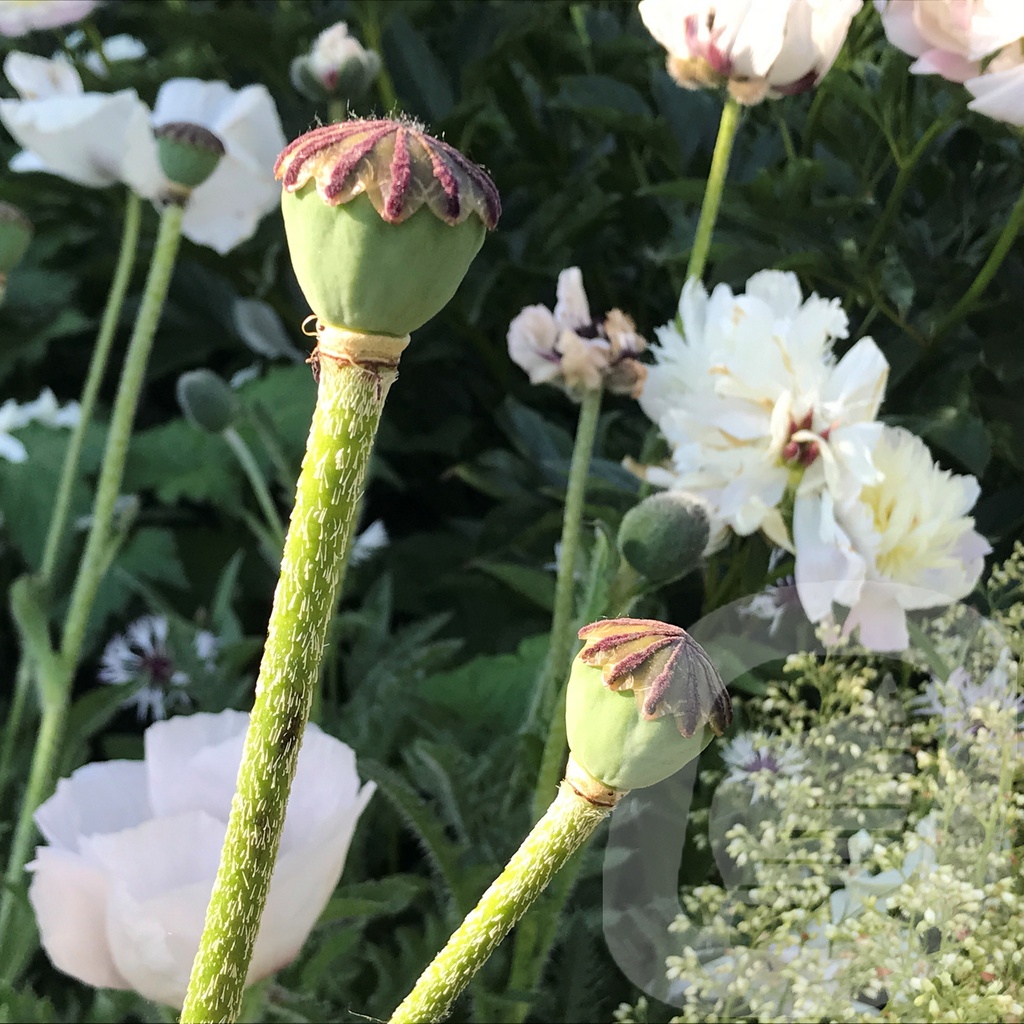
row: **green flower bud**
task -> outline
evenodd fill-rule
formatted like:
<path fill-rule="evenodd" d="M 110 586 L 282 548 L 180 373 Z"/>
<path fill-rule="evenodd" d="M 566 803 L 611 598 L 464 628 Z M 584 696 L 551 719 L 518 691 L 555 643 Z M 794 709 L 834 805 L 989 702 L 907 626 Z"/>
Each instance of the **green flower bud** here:
<path fill-rule="evenodd" d="M 599 621 L 583 628 L 578 635 L 586 644 L 574 661 L 568 683 L 566 717 L 569 746 L 574 759 L 600 784 L 621 791 L 653 785 L 671 776 L 701 752 L 714 735 L 721 735 L 732 721 L 732 704 L 720 676 L 701 646 L 681 628 L 654 620 L 625 618 Z"/>
<path fill-rule="evenodd" d="M 0 277 L 4 276 L 20 262 L 31 240 L 33 232 L 32 224 L 19 208 L 5 202 L 0 202 Z"/>
<path fill-rule="evenodd" d="M 215 169 L 225 152 L 224 144 L 214 133 L 199 125 L 187 122 L 171 122 L 154 129 L 158 147 L 158 155 L 162 169 L 169 182 L 186 194 L 206 181 Z"/>
<path fill-rule="evenodd" d="M 327 326 L 376 335 L 405 337 L 436 314 L 451 299 L 483 241 L 486 229 L 493 228 L 500 214 L 499 195 L 487 174 L 449 145 L 426 134 L 418 124 L 404 121 L 356 119 L 312 130 L 291 143 L 278 158 L 274 172 L 283 183 L 282 208 L 293 266 L 304 294 L 318 320 Z"/>
<path fill-rule="evenodd" d="M 217 374 L 202 368 L 181 374 L 177 382 L 176 393 L 179 404 L 186 418 L 195 425 L 208 432 L 218 434 L 231 426 L 238 414 L 238 400 L 235 394 Z"/>
<path fill-rule="evenodd" d="M 710 520 L 706 506 L 693 496 L 679 492 L 658 492 L 641 501 L 623 517 L 618 534 L 618 547 L 622 556 L 631 567 L 652 581 L 662 582 L 681 577 L 696 567 L 710 537 Z"/>

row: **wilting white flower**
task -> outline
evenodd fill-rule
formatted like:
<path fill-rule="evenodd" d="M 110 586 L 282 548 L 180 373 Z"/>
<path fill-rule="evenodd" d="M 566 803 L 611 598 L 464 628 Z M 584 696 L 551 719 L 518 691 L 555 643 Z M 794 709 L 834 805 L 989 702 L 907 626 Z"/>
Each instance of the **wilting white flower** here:
<path fill-rule="evenodd" d="M 773 98 L 802 92 L 814 87 L 834 63 L 855 14 L 860 10 L 863 0 L 640 0 L 639 11 L 646 28 L 668 52 L 668 71 L 679 84 L 690 89 L 726 84 L 731 94 L 742 103 L 758 103 L 767 96 Z"/>
<path fill-rule="evenodd" d="M 679 303 L 680 330 L 674 322 L 657 330 L 658 344 L 639 399 L 642 409 L 659 427 L 672 450 L 670 467 L 647 467 L 645 475 L 650 482 L 695 493 L 707 499 L 715 515 L 710 549 L 724 543 L 727 527 L 744 536 L 762 530 L 778 547 L 795 550 L 780 507 L 786 493 L 793 494 L 796 508 L 813 505 L 826 496 L 846 500 L 878 476 L 870 454 L 882 427 L 874 421 L 883 395 L 888 366 L 872 338 L 861 338 L 838 363 L 831 352 L 834 340 L 848 335 L 848 320 L 837 300 L 825 300 L 814 294 L 804 301 L 795 274 L 763 270 L 748 280 L 744 294 L 735 295 L 726 285 L 718 285 L 710 296 L 695 278 L 685 284 Z"/>
<path fill-rule="evenodd" d="M 145 731 L 145 760 L 90 763 L 59 783 L 55 794 L 36 811 L 36 822 L 49 845 L 37 848 L 30 891 L 43 946 L 55 967 L 93 986 L 134 990 L 154 1001 L 179 1008 L 185 994 L 219 860 L 249 715 L 227 710 L 217 715 L 199 714 L 156 723 Z M 360 787 L 353 750 L 310 724 L 303 738 L 278 857 L 248 976 L 251 983 L 283 967 L 296 956 L 338 882 L 356 822 L 375 789 L 372 782 Z"/>
<path fill-rule="evenodd" d="M 293 82 L 305 92 L 310 92 L 308 78 L 312 79 L 318 89 L 325 95 L 336 95 L 354 99 L 362 95 L 369 87 L 380 71 L 381 59 L 375 51 L 366 48 L 350 34 L 346 22 L 339 22 L 322 31 L 314 41 L 308 54 L 293 62 L 292 72 Z"/>
<path fill-rule="evenodd" d="M 86 186 L 101 187 L 121 182 L 145 198 L 159 198 L 168 185 L 159 164 L 153 127 L 172 122 L 192 122 L 212 131 L 225 145 L 225 154 L 211 176 L 191 193 L 182 222 L 184 236 L 224 254 L 252 235 L 261 219 L 278 204 L 279 190 L 272 173 L 274 159 L 286 142 L 272 97 L 263 85 L 252 85 L 236 91 L 223 82 L 204 82 L 194 79 L 173 79 L 161 85 L 152 114 L 132 89 L 110 94 L 84 92 L 80 77 L 68 63 L 13 53 L 5 59 L 5 72 L 23 98 L 0 101 L 0 119 L 25 150 L 11 159 L 13 171 L 45 171 Z"/>
<path fill-rule="evenodd" d="M 637 333 L 633 321 L 616 308 L 599 321 L 592 318 L 579 267 L 570 267 L 560 273 L 557 285 L 557 302 L 553 312 L 543 305 L 525 307 L 510 324 L 507 339 L 510 358 L 527 373 L 532 384 L 548 383 L 560 386 L 573 396 L 604 387 L 613 392 L 637 395 L 647 369 L 634 358 L 647 347 L 645 340 Z"/>
<path fill-rule="evenodd" d="M 922 441 L 906 429 L 886 426 L 872 454 L 881 478 L 863 487 L 856 499 L 842 504 L 819 506 L 820 518 L 811 525 L 793 522 L 797 552 L 797 587 L 808 615 L 815 620 L 833 601 L 851 608 L 843 626 L 846 634 L 858 627 L 861 643 L 874 650 L 904 650 L 908 643 L 905 611 L 941 606 L 966 596 L 976 584 L 991 546 L 976 532 L 969 513 L 981 492 L 976 479 L 941 470 Z"/>
<path fill-rule="evenodd" d="M 963 82 L 981 73 L 983 59 L 1024 36 L 1024 6 L 1016 0 L 875 0 L 887 38 L 895 46 L 917 59 L 910 67 L 911 72 L 919 74 L 938 74 L 952 81 Z"/>
<path fill-rule="evenodd" d="M 12 399 L 6 401 L 0 408 L 0 457 L 15 463 L 24 462 L 29 456 L 24 444 L 10 433 L 32 423 L 38 423 L 55 429 L 72 428 L 80 421 L 80 410 L 78 402 L 69 402 L 61 407 L 51 389 L 45 387 L 36 400 L 21 404 Z"/>
<path fill-rule="evenodd" d="M 81 20 L 97 7 L 101 0 L 0 0 L 0 35 L 12 37 L 22 35 L 35 30 L 54 28 Z"/>
<path fill-rule="evenodd" d="M 98 680 L 112 685 L 139 684 L 139 689 L 124 702 L 128 706 L 135 706 L 140 720 L 147 718 L 162 719 L 174 707 L 187 702 L 186 688 L 192 680 L 179 661 L 168 639 L 169 620 L 161 616 L 146 616 L 132 622 L 123 634 L 116 635 L 107 643 L 102 656 Z M 215 635 L 205 630 L 198 630 L 193 639 L 194 657 L 206 672 L 214 672 L 219 643 Z"/>

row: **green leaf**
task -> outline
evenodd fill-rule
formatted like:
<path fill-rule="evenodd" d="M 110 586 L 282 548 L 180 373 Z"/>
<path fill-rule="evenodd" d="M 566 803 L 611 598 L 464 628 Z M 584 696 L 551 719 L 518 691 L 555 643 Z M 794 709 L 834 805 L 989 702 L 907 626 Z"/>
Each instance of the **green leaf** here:
<path fill-rule="evenodd" d="M 547 570 L 511 563 L 476 559 L 470 565 L 505 583 L 510 589 L 531 601 L 546 612 L 553 611 L 556 580 L 553 573 Z"/>
<path fill-rule="evenodd" d="M 427 883 L 422 877 L 406 874 L 396 874 L 377 880 L 370 880 L 343 886 L 336 890 L 320 918 L 318 928 L 344 921 L 365 921 L 380 917 L 399 914 L 427 889 Z"/>
<path fill-rule="evenodd" d="M 402 13 L 393 13 L 388 21 L 384 42 L 387 65 L 403 98 L 409 97 L 413 106 L 422 106 L 422 112 L 432 121 L 440 121 L 446 117 L 454 105 L 454 98 L 447 71 L 421 34 Z"/>

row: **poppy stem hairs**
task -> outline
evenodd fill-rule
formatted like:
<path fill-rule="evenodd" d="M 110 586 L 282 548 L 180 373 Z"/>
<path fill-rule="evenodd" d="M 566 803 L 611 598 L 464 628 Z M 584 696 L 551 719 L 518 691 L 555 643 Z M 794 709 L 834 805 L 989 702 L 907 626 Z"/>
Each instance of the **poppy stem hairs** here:
<path fill-rule="evenodd" d="M 383 405 L 410 334 L 441 309 L 452 296 L 500 211 L 497 192 L 484 171 L 412 122 L 353 120 L 316 129 L 289 144 L 278 159 L 276 172 L 283 185 L 282 206 L 293 267 L 316 318 L 317 345 L 311 359 L 318 382 L 318 395 L 288 532 L 224 847 L 181 1018 L 184 1023 L 236 1020 L 283 828 L 289 791 L 362 494 L 367 466 Z"/>

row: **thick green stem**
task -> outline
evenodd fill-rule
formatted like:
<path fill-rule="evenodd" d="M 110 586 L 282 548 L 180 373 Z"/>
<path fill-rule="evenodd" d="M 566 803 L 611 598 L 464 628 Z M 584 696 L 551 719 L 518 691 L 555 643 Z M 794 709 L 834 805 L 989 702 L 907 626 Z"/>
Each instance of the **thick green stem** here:
<path fill-rule="evenodd" d="M 5 890 L 0 901 L 0 935 L 13 912 L 11 901 L 17 898 L 21 888 L 22 874 L 34 833 L 33 814 L 51 789 L 55 764 L 60 753 L 71 685 L 81 652 L 89 615 L 108 560 L 111 523 L 123 473 L 134 418 L 156 327 L 160 317 L 178 247 L 183 207 L 172 205 L 165 208 L 139 311 L 126 357 L 113 410 L 99 480 L 90 529 L 70 599 L 60 653 L 48 671 L 39 670 L 42 718 L 34 749 L 30 773 L 8 855 Z"/>
<path fill-rule="evenodd" d="M 571 629 L 574 606 L 575 575 L 581 523 L 590 464 L 599 416 L 602 393 L 599 388 L 585 393 L 581 403 L 566 492 L 549 647 L 544 669 L 533 694 L 526 722 L 526 731 L 546 730 L 557 695 L 556 687 L 567 671 L 574 643 Z"/>
<path fill-rule="evenodd" d="M 995 275 L 1024 225 L 1024 190 L 1022 190 L 1002 230 L 990 255 L 965 293 L 937 326 L 933 333 L 933 340 L 942 336 L 967 314 Z"/>
<path fill-rule="evenodd" d="M 54 502 L 39 575 L 44 585 L 50 584 L 55 571 L 70 512 L 72 491 L 76 480 L 86 431 L 91 421 L 100 387 L 105 371 L 135 259 L 141 218 L 141 201 L 134 192 L 128 191 L 119 256 L 80 399 L 80 417 L 70 437 Z"/>
<path fill-rule="evenodd" d="M 462 991 L 517 921 L 544 890 L 554 876 L 586 841 L 610 812 L 611 806 L 593 803 L 564 780 L 553 802 L 502 872 L 420 977 L 412 991 L 391 1016 L 390 1024 L 426 1024 L 443 1020 Z"/>
<path fill-rule="evenodd" d="M 111 526 L 120 489 L 135 416 L 156 329 L 162 312 L 180 241 L 184 206 L 170 204 L 164 209 L 141 303 L 123 367 L 111 419 L 94 505 L 90 530 L 71 596 L 62 638 L 61 655 L 69 674 L 73 672 L 80 656 L 89 617 L 107 560 Z"/>
<path fill-rule="evenodd" d="M 251 486 L 264 517 L 265 523 L 278 543 L 279 549 L 283 546 L 285 534 L 284 527 L 259 466 L 249 447 L 235 429 L 229 426 L 221 434 L 237 458 Z"/>
<path fill-rule="evenodd" d="M 233 803 L 220 863 L 181 1017 L 182 1022 L 223 1022 L 236 1020 L 280 842 L 288 795 L 318 675 L 325 639 L 342 580 L 343 560 L 357 516 L 368 462 L 387 390 L 396 375 L 393 366 L 369 368 L 325 354 L 322 340 L 319 350 L 320 381 L 317 401 L 287 537 Z"/>
<path fill-rule="evenodd" d="M 688 280 L 692 278 L 701 278 L 705 269 L 713 231 L 721 203 L 732 149 L 739 122 L 740 104 L 729 95 L 725 100 L 710 168 L 686 274 Z"/>

